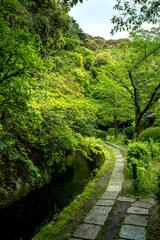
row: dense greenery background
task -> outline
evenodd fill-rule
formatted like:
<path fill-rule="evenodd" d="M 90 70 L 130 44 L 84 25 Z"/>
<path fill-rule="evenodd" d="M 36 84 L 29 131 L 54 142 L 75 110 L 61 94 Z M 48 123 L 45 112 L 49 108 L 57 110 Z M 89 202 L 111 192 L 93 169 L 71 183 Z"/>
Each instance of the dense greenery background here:
<path fill-rule="evenodd" d="M 28 182 L 33 186 L 40 186 L 41 170 L 47 169 L 49 173 L 56 173 L 64 170 L 64 165 L 61 164 L 61 157 L 73 151 L 80 150 L 91 160 L 98 149 L 97 145 L 93 138 L 105 138 L 107 132 L 116 136 L 127 127 L 134 127 L 137 139 L 142 130 L 150 125 L 146 123 L 145 116 L 147 112 L 156 112 L 159 119 L 160 74 L 159 65 L 160 48 L 159 29 L 154 28 L 150 31 L 138 30 L 130 33 L 130 39 L 112 40 L 105 40 L 99 36 L 95 38 L 83 32 L 76 21 L 68 16 L 68 5 L 52 0 L 31 0 L 2 0 L 0 4 L 0 88 L 0 192 L 2 197 L 15 188 L 15 181 L 19 178 L 24 182 Z"/>

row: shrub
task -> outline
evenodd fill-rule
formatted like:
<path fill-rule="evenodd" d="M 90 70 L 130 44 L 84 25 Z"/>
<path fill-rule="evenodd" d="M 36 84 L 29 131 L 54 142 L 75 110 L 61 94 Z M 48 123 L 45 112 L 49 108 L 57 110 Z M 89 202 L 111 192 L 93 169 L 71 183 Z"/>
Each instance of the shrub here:
<path fill-rule="evenodd" d="M 137 160 L 138 162 L 142 161 L 141 162 L 145 164 L 146 164 L 147 162 L 148 164 L 151 159 L 151 154 L 150 149 L 149 149 L 147 144 L 146 143 L 138 142 L 134 142 L 130 144 L 127 150 L 127 159 L 128 163 L 132 161 L 133 158 Z"/>
<path fill-rule="evenodd" d="M 149 147 L 151 153 L 151 157 L 156 160 L 157 159 L 160 157 L 159 155 L 160 151 L 160 144 L 158 142 L 154 142 L 152 138 L 151 138 L 148 143 L 148 147 Z"/>
<path fill-rule="evenodd" d="M 114 135 L 114 128 L 108 128 L 107 133 L 107 134 L 112 135 Z"/>
<path fill-rule="evenodd" d="M 160 171 L 157 175 L 158 181 L 158 190 L 156 195 L 157 197 L 158 204 L 160 205 Z"/>
<path fill-rule="evenodd" d="M 153 127 L 160 127 L 160 120 L 156 120 L 153 125 Z"/>
<path fill-rule="evenodd" d="M 149 141 L 151 137 L 153 140 L 153 141 L 158 142 L 160 142 L 160 127 L 151 127 L 146 129 L 140 134 L 139 139 L 141 141 Z"/>
<path fill-rule="evenodd" d="M 159 170 L 159 161 L 154 161 L 159 158 L 159 152 L 160 146 L 158 143 L 154 143 L 152 139 L 148 142 L 135 142 L 129 145 L 127 152 L 128 168 L 128 173 L 131 179 L 130 192 L 132 194 L 137 195 L 141 195 L 146 196 L 150 193 L 156 193 L 159 200 L 160 202 L 160 172 L 158 176 L 158 182 L 157 179 L 157 173 Z M 137 179 L 136 184 L 133 180 L 133 171 L 132 164 L 133 162 L 137 164 Z"/>
<path fill-rule="evenodd" d="M 100 139 L 106 140 L 106 132 L 101 130 L 97 130 L 96 133 L 97 138 L 102 138 Z"/>
<path fill-rule="evenodd" d="M 125 128 L 124 132 L 128 140 L 129 138 L 130 140 L 134 138 L 135 131 L 135 127 L 134 126 L 130 126 L 130 127 Z"/>

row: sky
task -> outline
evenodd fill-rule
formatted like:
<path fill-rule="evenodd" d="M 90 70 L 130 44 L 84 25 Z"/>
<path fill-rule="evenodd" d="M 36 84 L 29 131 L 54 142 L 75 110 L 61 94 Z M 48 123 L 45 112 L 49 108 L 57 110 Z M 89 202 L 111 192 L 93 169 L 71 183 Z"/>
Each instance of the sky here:
<path fill-rule="evenodd" d="M 105 40 L 112 39 L 129 38 L 129 35 L 127 31 L 118 32 L 113 35 L 110 34 L 111 29 L 113 28 L 113 23 L 112 25 L 111 20 L 113 16 L 118 14 L 118 11 L 114 10 L 113 8 L 116 2 L 116 0 L 83 0 L 83 3 L 79 3 L 75 6 L 73 7 L 69 13 L 69 15 L 73 17 L 76 20 L 80 27 L 84 32 L 89 34 L 94 37 L 97 36 L 103 37 Z M 147 29 L 149 29 L 154 26 L 157 27 L 157 25 L 150 24 L 144 23 L 143 25 L 142 23 L 142 28 Z"/>
<path fill-rule="evenodd" d="M 93 36 L 93 37 L 98 36 L 102 37 L 107 40 L 110 39 L 114 39 L 127 38 L 129 34 L 127 33 L 129 32 L 119 32 L 113 35 L 110 34 L 111 29 L 113 28 L 113 24 L 111 23 L 111 19 L 113 15 L 117 15 L 118 12 L 115 10 L 113 8 L 116 2 L 116 0 L 83 0 L 83 3 L 79 3 L 75 6 L 73 7 L 69 13 L 69 15 L 73 17 L 76 20 L 80 27 L 84 32 L 89 34 Z"/>

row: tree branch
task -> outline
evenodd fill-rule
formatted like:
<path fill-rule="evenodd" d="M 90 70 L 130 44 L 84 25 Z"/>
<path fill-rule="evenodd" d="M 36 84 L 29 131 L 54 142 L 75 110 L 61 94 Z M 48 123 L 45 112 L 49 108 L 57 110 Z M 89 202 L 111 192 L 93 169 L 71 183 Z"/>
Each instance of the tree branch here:
<path fill-rule="evenodd" d="M 52 56 L 57 53 L 64 48 L 64 45 L 62 45 L 59 49 L 55 51 L 48 54 L 47 57 L 47 58 L 51 56 Z"/>
<path fill-rule="evenodd" d="M 123 81 L 108 75 L 106 76 L 122 84 L 123 87 L 131 94 L 131 98 L 134 100 L 133 94 L 131 90 L 125 85 Z"/>
<path fill-rule="evenodd" d="M 132 72 L 128 69 L 129 76 L 132 86 L 134 90 L 134 102 L 137 109 L 140 114 L 141 114 L 140 108 L 138 103 L 137 88 L 132 77 Z"/>
<path fill-rule="evenodd" d="M 149 53 L 147 54 L 145 54 L 145 56 L 133 66 L 130 70 L 131 72 L 142 62 L 148 57 L 153 54 L 158 50 L 160 49 L 160 44 L 158 47 Z"/>
<path fill-rule="evenodd" d="M 160 81 L 158 84 L 154 89 L 153 93 L 152 93 L 147 105 L 146 106 L 142 112 L 141 115 L 143 116 L 149 109 L 151 105 L 154 100 L 155 96 L 157 92 L 160 88 Z"/>
<path fill-rule="evenodd" d="M 28 69 L 28 67 L 22 67 L 24 68 L 20 69 L 14 73 L 13 73 L 9 75 L 5 75 L 4 78 L 7 79 L 11 77 L 14 77 L 20 74 L 26 69 Z"/>

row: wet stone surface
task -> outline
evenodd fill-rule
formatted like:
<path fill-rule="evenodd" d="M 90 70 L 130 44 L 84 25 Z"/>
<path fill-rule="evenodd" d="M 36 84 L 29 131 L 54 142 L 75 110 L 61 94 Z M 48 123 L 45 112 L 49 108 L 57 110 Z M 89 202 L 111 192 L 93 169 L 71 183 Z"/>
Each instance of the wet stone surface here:
<path fill-rule="evenodd" d="M 97 236 L 99 231 L 100 231 L 101 227 L 99 226 L 88 224 L 82 223 L 76 230 L 73 235 L 73 237 L 79 238 L 82 239 L 80 238 L 84 239 L 95 240 L 96 236 Z"/>
<path fill-rule="evenodd" d="M 136 202 L 132 204 L 132 206 L 144 208 L 147 208 L 148 209 L 152 207 L 152 204 L 141 201 L 136 201 Z"/>
<path fill-rule="evenodd" d="M 101 197 L 103 200 L 103 198 L 108 199 L 116 199 L 118 195 L 118 192 L 112 191 L 105 191 Z"/>
<path fill-rule="evenodd" d="M 146 232 L 145 227 L 136 226 L 130 225 L 123 225 L 120 232 L 120 238 L 135 240 L 146 240 Z"/>
<path fill-rule="evenodd" d="M 100 199 L 96 204 L 96 205 L 101 206 L 113 206 L 115 202 L 115 200 L 112 200 L 108 199 L 110 200 L 106 199 Z"/>
<path fill-rule="evenodd" d="M 81 240 L 83 239 L 77 238 L 71 238 L 68 240 Z"/>
<path fill-rule="evenodd" d="M 149 210 L 144 208 L 134 207 L 132 207 L 128 209 L 127 212 L 127 213 L 132 214 L 146 215 L 149 213 Z"/>
<path fill-rule="evenodd" d="M 108 191 L 115 191 L 120 192 L 121 190 L 121 185 L 117 185 L 113 184 L 115 185 L 109 185 L 107 188 Z"/>
<path fill-rule="evenodd" d="M 135 225 L 140 226 L 144 226 L 144 228 L 147 224 L 147 222 L 146 217 L 137 215 L 129 215 L 125 218 L 124 223 L 124 224 Z"/>
<path fill-rule="evenodd" d="M 131 202 L 131 203 L 135 202 L 135 199 L 123 197 L 118 197 L 118 201 Z"/>
<path fill-rule="evenodd" d="M 118 201 L 114 207 L 113 207 L 111 215 L 109 216 L 109 220 L 106 224 L 104 231 L 100 239 L 101 240 L 113 240 L 117 239 L 117 234 L 120 232 L 121 224 L 126 216 L 127 215 L 126 212 L 130 205 L 130 203 L 128 202 L 120 202 Z"/>
<path fill-rule="evenodd" d="M 99 225 L 103 225 L 107 218 L 110 211 L 111 211 L 112 207 L 106 206 L 94 206 L 86 217 L 85 216 L 84 222 L 86 223 L 90 223 Z"/>
<path fill-rule="evenodd" d="M 116 181 L 122 182 L 124 179 L 123 175 L 114 175 L 116 176 L 112 176 L 110 179 L 111 182 L 118 182 Z"/>
<path fill-rule="evenodd" d="M 152 204 L 156 204 L 156 202 L 154 198 L 150 198 L 146 199 L 141 199 L 142 202 L 144 202 Z"/>

